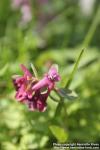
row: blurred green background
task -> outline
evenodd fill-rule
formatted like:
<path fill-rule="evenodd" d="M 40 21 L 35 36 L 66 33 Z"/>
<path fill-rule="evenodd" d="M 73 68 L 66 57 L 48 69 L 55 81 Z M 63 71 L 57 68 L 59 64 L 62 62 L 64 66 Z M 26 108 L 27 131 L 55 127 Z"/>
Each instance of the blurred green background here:
<path fill-rule="evenodd" d="M 53 142 L 63 143 L 74 142 L 100 142 L 100 5 L 100 1 L 98 0 L 35 0 L 28 1 L 28 6 L 31 10 L 31 17 L 30 21 L 24 20 L 27 22 L 21 21 L 22 15 L 21 5 L 18 9 L 12 7 L 13 0 L 0 0 L 0 150 L 27 150 L 31 149 L 38 150 L 49 150 L 53 149 Z M 85 48 L 85 52 L 80 63 L 79 68 L 75 76 L 70 88 L 75 90 L 78 94 L 78 98 L 76 100 L 72 101 L 65 100 L 64 109 L 55 117 L 55 113 L 58 103 L 53 101 L 48 97 L 48 107 L 45 113 L 35 112 L 30 112 L 26 106 L 17 102 L 14 97 L 15 93 L 11 78 L 12 74 L 22 74 L 19 65 L 22 63 L 30 69 L 30 63 L 33 63 L 36 67 L 41 78 L 44 72 L 46 72 L 51 64 L 56 63 L 59 65 L 59 71 L 62 79 L 58 87 L 65 85 L 70 75 L 73 66 L 82 48 Z M 52 93 L 55 97 L 54 93 Z"/>

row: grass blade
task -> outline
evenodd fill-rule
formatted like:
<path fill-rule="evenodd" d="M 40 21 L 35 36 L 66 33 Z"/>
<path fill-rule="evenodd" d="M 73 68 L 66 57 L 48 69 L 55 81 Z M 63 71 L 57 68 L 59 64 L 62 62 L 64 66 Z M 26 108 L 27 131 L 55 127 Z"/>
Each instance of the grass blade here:
<path fill-rule="evenodd" d="M 75 64 L 71 74 L 66 84 L 65 88 L 68 88 L 70 85 L 73 79 L 78 67 L 80 61 L 84 51 L 84 49 L 81 50 L 83 51 L 81 51 L 77 60 Z"/>

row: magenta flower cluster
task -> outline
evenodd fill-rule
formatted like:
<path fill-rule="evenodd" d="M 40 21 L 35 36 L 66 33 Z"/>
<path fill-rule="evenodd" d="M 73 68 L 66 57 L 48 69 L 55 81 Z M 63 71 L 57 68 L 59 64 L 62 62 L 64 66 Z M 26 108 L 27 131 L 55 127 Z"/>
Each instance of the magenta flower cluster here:
<path fill-rule="evenodd" d="M 46 102 L 49 95 L 51 91 L 55 89 L 55 82 L 59 81 L 60 80 L 60 76 L 59 75 L 56 67 L 54 66 L 51 67 L 48 73 L 44 75 L 44 77 L 40 80 L 33 76 L 25 66 L 21 64 L 21 68 L 24 74 L 22 75 L 24 76 L 19 76 L 17 75 L 13 76 L 13 83 L 15 87 L 16 91 L 16 95 L 15 96 L 17 100 L 18 101 L 27 105 L 29 109 L 29 110 L 34 111 L 34 110 L 38 110 L 42 112 L 44 112 L 45 111 L 47 107 L 47 103 Z"/>

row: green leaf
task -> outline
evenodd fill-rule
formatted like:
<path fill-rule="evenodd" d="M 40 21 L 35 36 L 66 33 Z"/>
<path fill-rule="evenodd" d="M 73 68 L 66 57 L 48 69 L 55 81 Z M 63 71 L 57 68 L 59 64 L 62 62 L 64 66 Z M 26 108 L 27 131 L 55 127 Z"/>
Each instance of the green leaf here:
<path fill-rule="evenodd" d="M 52 133 L 56 138 L 59 142 L 64 142 L 68 139 L 68 135 L 63 128 L 60 127 L 55 125 L 52 125 L 49 127 Z"/>
<path fill-rule="evenodd" d="M 70 85 L 73 79 L 78 67 L 80 61 L 84 51 L 84 48 L 80 53 L 78 58 L 75 64 L 71 74 L 70 75 L 70 76 L 66 85 L 65 88 L 68 88 Z"/>
<path fill-rule="evenodd" d="M 78 97 L 79 96 L 75 93 L 76 92 L 69 89 L 61 88 L 59 90 L 58 88 L 58 93 L 61 97 L 66 98 L 70 100 L 72 100 Z"/>

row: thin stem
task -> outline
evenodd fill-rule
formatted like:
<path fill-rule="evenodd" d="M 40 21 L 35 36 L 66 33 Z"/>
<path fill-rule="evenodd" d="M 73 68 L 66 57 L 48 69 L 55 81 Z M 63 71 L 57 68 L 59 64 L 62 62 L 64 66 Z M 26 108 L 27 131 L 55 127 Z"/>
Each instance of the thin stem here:
<path fill-rule="evenodd" d="M 75 64 L 69 79 L 65 86 L 65 88 L 68 88 L 70 85 L 73 79 L 76 72 L 81 58 L 84 51 L 85 50 L 82 50 L 78 57 L 78 58 Z M 62 98 L 60 98 L 60 101 L 56 109 L 55 116 L 56 116 L 60 113 L 64 102 Z M 56 89 L 55 92 L 57 92 Z"/>
<path fill-rule="evenodd" d="M 84 48 L 80 53 L 76 62 L 73 69 L 67 82 L 65 86 L 65 88 L 68 88 L 70 85 L 73 79 L 78 67 L 79 63 L 84 52 Z"/>

